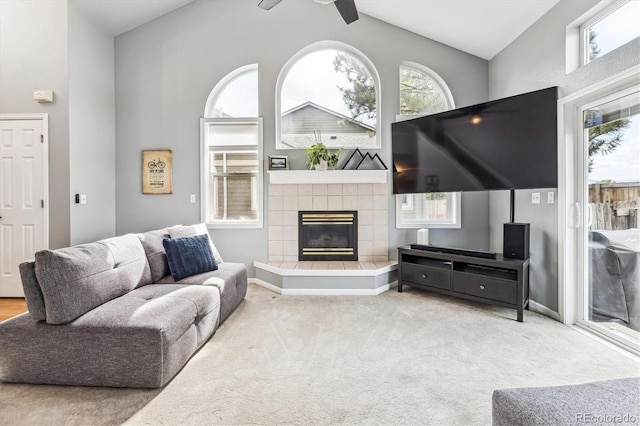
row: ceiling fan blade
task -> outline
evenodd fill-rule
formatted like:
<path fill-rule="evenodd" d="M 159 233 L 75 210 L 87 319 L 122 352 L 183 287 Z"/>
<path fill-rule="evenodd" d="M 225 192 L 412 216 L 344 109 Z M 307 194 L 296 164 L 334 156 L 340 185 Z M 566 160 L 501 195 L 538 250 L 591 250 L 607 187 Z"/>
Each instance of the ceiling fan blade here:
<path fill-rule="evenodd" d="M 283 0 L 261 0 L 258 6 L 266 10 L 270 10 L 271 8 L 275 6 Z"/>
<path fill-rule="evenodd" d="M 335 5 L 347 25 L 359 19 L 358 14 L 355 3 L 355 0 L 336 0 Z"/>

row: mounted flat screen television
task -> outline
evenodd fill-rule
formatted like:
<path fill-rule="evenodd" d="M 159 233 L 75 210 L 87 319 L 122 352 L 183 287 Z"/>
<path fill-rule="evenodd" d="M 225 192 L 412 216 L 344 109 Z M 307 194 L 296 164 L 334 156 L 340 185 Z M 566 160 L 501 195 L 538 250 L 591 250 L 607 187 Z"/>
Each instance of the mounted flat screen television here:
<path fill-rule="evenodd" d="M 550 188 L 557 188 L 557 87 L 545 89 L 392 124 L 393 194 Z"/>

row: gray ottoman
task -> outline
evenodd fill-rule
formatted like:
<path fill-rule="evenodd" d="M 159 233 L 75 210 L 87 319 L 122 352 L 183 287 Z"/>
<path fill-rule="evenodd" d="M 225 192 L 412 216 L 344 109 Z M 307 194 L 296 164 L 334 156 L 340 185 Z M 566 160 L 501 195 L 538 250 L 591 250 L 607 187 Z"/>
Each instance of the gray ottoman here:
<path fill-rule="evenodd" d="M 492 422 L 494 426 L 532 425 L 614 424 L 619 425 L 640 425 L 640 377 L 635 377 L 574 385 L 547 387 L 500 389 L 493 392 L 492 399 Z"/>

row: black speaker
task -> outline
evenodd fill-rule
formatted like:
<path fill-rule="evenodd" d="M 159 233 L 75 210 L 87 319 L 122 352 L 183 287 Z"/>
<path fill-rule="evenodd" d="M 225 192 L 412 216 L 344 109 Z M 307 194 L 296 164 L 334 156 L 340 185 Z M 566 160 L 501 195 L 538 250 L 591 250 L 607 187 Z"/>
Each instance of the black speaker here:
<path fill-rule="evenodd" d="M 503 246 L 503 258 L 520 259 L 527 259 L 529 256 L 529 247 L 530 223 L 504 223 Z"/>

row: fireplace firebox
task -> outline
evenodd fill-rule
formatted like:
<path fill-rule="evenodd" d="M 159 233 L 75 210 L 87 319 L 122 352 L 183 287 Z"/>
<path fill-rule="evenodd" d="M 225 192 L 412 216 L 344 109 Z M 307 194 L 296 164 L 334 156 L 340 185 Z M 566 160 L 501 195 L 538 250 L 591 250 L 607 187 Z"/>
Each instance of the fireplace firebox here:
<path fill-rule="evenodd" d="M 299 211 L 299 236 L 298 241 L 300 261 L 358 261 L 357 244 L 358 240 L 357 231 L 357 211 Z"/>

